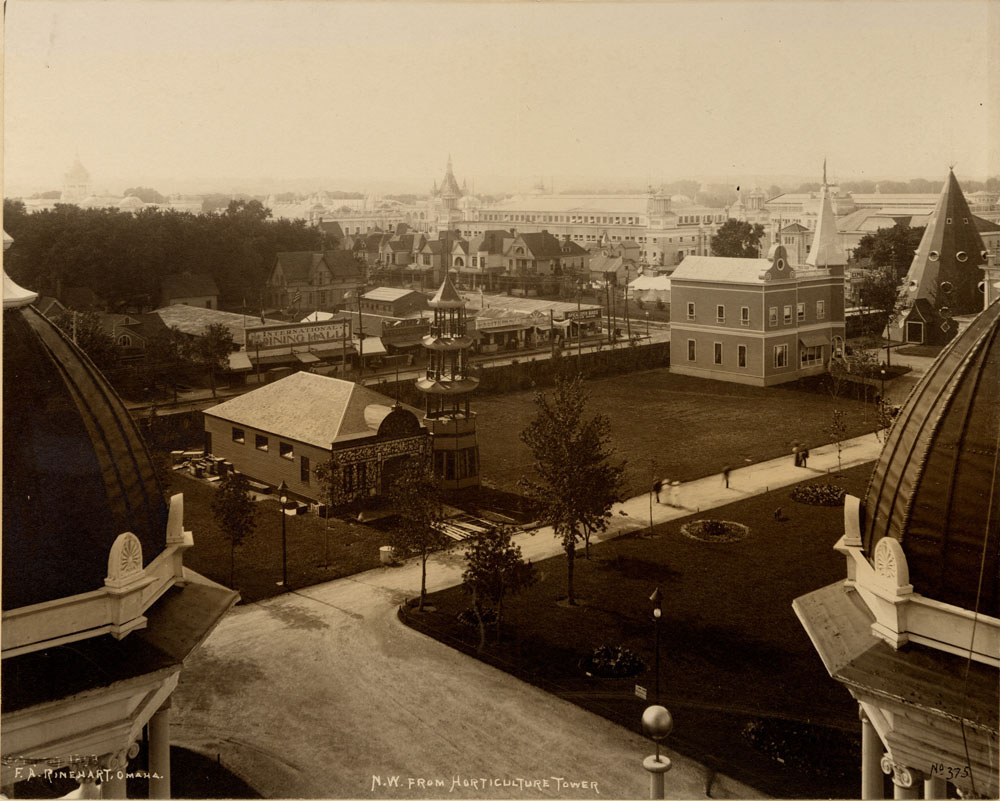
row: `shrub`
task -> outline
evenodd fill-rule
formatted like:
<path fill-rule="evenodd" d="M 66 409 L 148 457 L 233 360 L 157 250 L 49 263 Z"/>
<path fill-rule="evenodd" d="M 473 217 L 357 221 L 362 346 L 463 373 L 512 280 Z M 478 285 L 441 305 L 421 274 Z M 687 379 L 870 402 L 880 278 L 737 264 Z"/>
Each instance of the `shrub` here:
<path fill-rule="evenodd" d="M 742 736 L 754 749 L 775 761 L 793 769 L 824 777 L 845 778 L 855 775 L 861 755 L 859 738 L 840 730 L 801 722 L 764 718 L 749 720 L 742 729 Z"/>
<path fill-rule="evenodd" d="M 461 624 L 474 627 L 478 626 L 478 619 L 474 608 L 470 607 L 458 612 L 457 619 Z M 481 611 L 482 618 L 484 624 L 489 625 L 496 622 L 496 611 L 490 607 L 484 607 Z"/>
<path fill-rule="evenodd" d="M 630 650 L 622 646 L 615 646 L 603 645 L 596 648 L 587 656 L 581 660 L 581 667 L 587 675 L 605 678 L 621 678 L 635 676 L 645 671 L 646 666 L 643 660 Z"/>
<path fill-rule="evenodd" d="M 829 484 L 815 484 L 813 485 L 801 485 L 794 488 L 791 494 L 792 500 L 803 504 L 834 507 L 844 505 L 845 492 L 844 488 Z"/>

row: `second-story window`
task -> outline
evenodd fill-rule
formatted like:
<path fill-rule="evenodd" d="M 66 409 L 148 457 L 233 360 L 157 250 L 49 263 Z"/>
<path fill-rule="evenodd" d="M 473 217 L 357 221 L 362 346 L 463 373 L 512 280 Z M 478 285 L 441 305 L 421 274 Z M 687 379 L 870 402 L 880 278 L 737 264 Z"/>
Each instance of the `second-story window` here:
<path fill-rule="evenodd" d="M 259 434 L 255 436 L 255 445 L 256 449 L 267 452 L 269 449 L 268 437 Z"/>
<path fill-rule="evenodd" d="M 816 303 L 816 313 L 817 319 L 825 319 L 825 300 L 818 300 Z"/>
<path fill-rule="evenodd" d="M 725 323 L 725 305 L 717 305 L 717 311 L 716 315 L 717 319 L 717 323 L 721 324 Z"/>
<path fill-rule="evenodd" d="M 805 321 L 805 303 L 800 301 L 797 305 L 797 321 L 801 322 Z"/>
<path fill-rule="evenodd" d="M 687 302 L 687 320 L 695 320 L 695 302 Z"/>
<path fill-rule="evenodd" d="M 769 325 L 773 327 L 778 325 L 778 311 L 777 307 L 770 307 L 768 319 L 769 319 Z"/>
<path fill-rule="evenodd" d="M 750 323 L 750 308 L 744 305 L 741 309 L 741 316 L 740 318 L 741 326 L 749 327 Z"/>
<path fill-rule="evenodd" d="M 783 309 L 783 319 L 785 324 L 792 324 L 792 305 L 785 305 Z"/>

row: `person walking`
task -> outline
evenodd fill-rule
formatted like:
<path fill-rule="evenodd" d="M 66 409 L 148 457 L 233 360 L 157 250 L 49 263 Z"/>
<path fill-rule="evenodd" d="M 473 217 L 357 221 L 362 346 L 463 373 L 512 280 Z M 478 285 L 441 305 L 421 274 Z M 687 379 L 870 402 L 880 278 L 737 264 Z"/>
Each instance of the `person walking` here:
<path fill-rule="evenodd" d="M 801 467 L 801 457 L 798 445 L 794 445 L 792 450 L 794 466 L 797 467 Z"/>
<path fill-rule="evenodd" d="M 729 483 L 731 468 L 728 464 L 722 468 L 722 475 L 724 480 L 724 484 L 725 488 L 729 488 Z"/>
<path fill-rule="evenodd" d="M 663 487 L 663 479 L 657 479 L 653 484 L 652 489 L 655 494 L 657 503 L 660 503 L 660 493 Z"/>
<path fill-rule="evenodd" d="M 807 460 L 809 456 L 809 452 L 808 448 L 803 448 L 800 455 L 801 466 L 804 468 L 807 467 Z"/>

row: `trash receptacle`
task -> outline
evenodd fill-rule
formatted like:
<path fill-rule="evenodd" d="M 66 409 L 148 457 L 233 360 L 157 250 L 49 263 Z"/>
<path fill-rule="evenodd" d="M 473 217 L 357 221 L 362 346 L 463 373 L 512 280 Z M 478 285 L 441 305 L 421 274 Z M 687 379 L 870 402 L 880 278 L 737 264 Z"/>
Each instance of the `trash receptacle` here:
<path fill-rule="evenodd" d="M 380 560 L 381 564 L 386 565 L 393 564 L 395 560 L 393 546 L 380 546 Z"/>

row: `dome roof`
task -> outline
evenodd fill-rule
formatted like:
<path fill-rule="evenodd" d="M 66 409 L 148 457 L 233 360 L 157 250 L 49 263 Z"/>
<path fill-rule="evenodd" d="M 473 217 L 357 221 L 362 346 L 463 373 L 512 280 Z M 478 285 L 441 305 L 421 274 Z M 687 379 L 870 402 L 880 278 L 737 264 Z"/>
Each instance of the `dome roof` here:
<path fill-rule="evenodd" d="M 129 195 L 118 202 L 118 208 L 127 210 L 143 208 L 145 204 L 140 198 L 134 195 Z"/>
<path fill-rule="evenodd" d="M 100 589 L 108 572 L 108 554 L 117 536 L 129 530 L 139 538 L 146 564 L 165 548 L 167 509 L 161 488 L 139 432 L 124 405 L 89 359 L 53 324 L 34 308 L 23 304 L 3 311 L 3 608 L 10 609 Z"/>
<path fill-rule="evenodd" d="M 893 426 L 872 475 L 865 500 L 864 552 L 871 561 L 877 541 L 886 536 L 899 540 L 905 554 L 914 591 L 938 601 L 1000 617 L 1000 497 L 997 444 L 1000 439 L 1000 404 L 996 401 L 1000 379 L 1000 300 L 981 313 L 942 353 L 912 391 Z"/>

